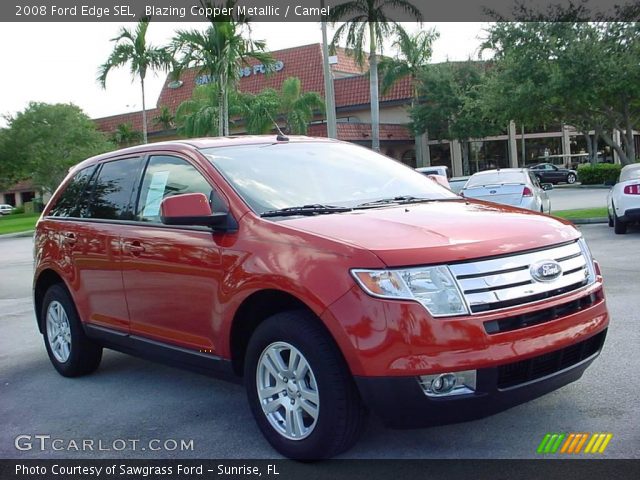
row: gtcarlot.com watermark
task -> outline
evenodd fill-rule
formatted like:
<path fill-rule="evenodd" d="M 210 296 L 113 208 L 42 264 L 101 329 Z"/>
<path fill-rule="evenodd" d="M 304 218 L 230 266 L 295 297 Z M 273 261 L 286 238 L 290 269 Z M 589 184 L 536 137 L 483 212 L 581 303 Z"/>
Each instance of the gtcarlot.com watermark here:
<path fill-rule="evenodd" d="M 81 452 L 104 451 L 113 451 L 117 452 L 128 451 L 194 451 L 194 439 L 151 439 L 147 440 L 118 438 L 110 439 L 72 438 L 68 439 L 56 437 L 46 434 L 22 434 L 15 437 L 14 442 L 15 448 L 20 451 L 70 451 Z"/>

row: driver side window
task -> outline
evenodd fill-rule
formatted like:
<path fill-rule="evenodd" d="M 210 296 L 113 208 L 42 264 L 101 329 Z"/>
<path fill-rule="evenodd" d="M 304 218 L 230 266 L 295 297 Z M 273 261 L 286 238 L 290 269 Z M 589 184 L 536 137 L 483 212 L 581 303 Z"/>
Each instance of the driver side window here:
<path fill-rule="evenodd" d="M 160 205 L 163 199 L 170 196 L 189 193 L 203 193 L 210 199 L 211 207 L 214 212 L 226 212 L 227 208 L 205 177 L 190 163 L 178 157 L 159 155 L 150 157 L 144 176 L 136 211 L 136 219 L 140 221 L 157 223 L 161 223 L 160 216 Z"/>

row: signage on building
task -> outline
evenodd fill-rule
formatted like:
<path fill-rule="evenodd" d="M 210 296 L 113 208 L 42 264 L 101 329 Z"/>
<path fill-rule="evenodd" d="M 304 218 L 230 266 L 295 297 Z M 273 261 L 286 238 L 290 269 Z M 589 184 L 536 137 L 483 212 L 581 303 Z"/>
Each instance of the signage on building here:
<path fill-rule="evenodd" d="M 251 66 L 246 66 L 238 69 L 238 73 L 240 78 L 258 74 L 274 73 L 283 70 L 285 63 L 279 60 L 270 65 L 258 64 Z M 216 80 L 210 75 L 201 75 L 195 78 L 196 85 L 203 85 L 211 83 Z"/>

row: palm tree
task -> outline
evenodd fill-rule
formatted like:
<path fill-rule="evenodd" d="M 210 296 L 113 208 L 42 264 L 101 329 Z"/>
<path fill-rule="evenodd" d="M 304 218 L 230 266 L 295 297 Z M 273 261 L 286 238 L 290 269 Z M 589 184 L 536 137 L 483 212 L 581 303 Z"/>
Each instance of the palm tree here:
<path fill-rule="evenodd" d="M 402 78 L 410 77 L 412 91 L 411 110 L 418 101 L 418 77 L 428 65 L 432 55 L 432 43 L 439 38 L 439 33 L 434 29 L 419 32 L 413 35 L 408 34 L 403 28 L 396 28 L 395 32 L 396 36 L 392 46 L 397 50 L 398 54 L 395 58 L 389 57 L 382 58 L 379 64 L 379 71 L 382 76 L 381 82 L 383 94 L 387 93 L 396 82 Z M 416 153 L 421 157 L 422 153 L 420 138 L 416 135 L 415 142 Z"/>
<path fill-rule="evenodd" d="M 250 39 L 244 38 L 242 30 L 247 23 L 233 20 L 213 22 L 205 31 L 191 30 L 187 31 L 183 30 L 178 31 L 172 42 L 172 46 L 175 52 L 181 53 L 181 57 L 178 61 L 177 76 L 186 68 L 196 68 L 199 74 L 208 76 L 208 80 L 219 84 L 218 119 L 219 126 L 218 134 L 222 136 L 229 134 L 229 92 L 235 90 L 240 77 L 239 67 L 243 65 L 249 65 L 248 60 L 253 58 L 269 68 L 272 62 L 270 55 L 265 52 L 266 45 L 264 41 L 254 41 Z"/>
<path fill-rule="evenodd" d="M 117 125 L 116 129 L 112 135 L 112 140 L 119 146 L 130 146 L 138 143 L 140 139 L 143 135 L 138 131 L 134 129 L 131 123 L 123 123 L 118 125 Z"/>
<path fill-rule="evenodd" d="M 390 9 L 402 10 L 414 17 L 416 21 L 422 22 L 422 16 L 418 8 L 407 0 L 352 0 L 332 8 L 329 18 L 333 25 L 340 21 L 345 21 L 335 32 L 332 42 L 332 48 L 336 46 L 342 38 L 346 36 L 346 46 L 353 50 L 356 60 L 363 66 L 365 57 L 365 38 L 369 39 L 369 61 L 372 143 L 372 150 L 380 151 L 379 128 L 378 70 L 377 47 L 382 44 L 382 40 L 390 35 L 393 28 L 399 28 L 398 24 L 388 18 L 386 11 Z"/>
<path fill-rule="evenodd" d="M 145 97 L 145 78 L 148 70 L 161 69 L 168 69 L 171 64 L 171 56 L 164 48 L 156 47 L 146 43 L 146 35 L 150 21 L 150 17 L 144 17 L 138 22 L 135 32 L 125 27 L 121 27 L 119 34 L 110 41 L 116 42 L 114 48 L 107 61 L 99 68 L 98 82 L 106 89 L 106 80 L 109 72 L 113 69 L 129 64 L 132 76 L 140 78 L 142 96 L 143 136 L 143 142 L 147 144 L 147 121 Z"/>
<path fill-rule="evenodd" d="M 209 136 L 215 135 L 218 129 L 218 120 L 219 110 L 218 105 L 219 97 L 219 89 L 217 84 L 208 84 L 199 86 L 195 88 L 191 99 L 185 101 L 180 104 L 176 111 L 175 119 L 177 126 L 177 131 L 180 135 L 193 138 L 194 137 Z"/>
<path fill-rule="evenodd" d="M 174 123 L 175 117 L 172 113 L 170 109 L 164 104 L 161 108 L 159 113 L 153 120 L 154 125 L 160 125 L 164 130 L 168 130 L 174 128 Z"/>
<path fill-rule="evenodd" d="M 279 92 L 273 89 L 266 89 L 256 95 L 244 94 L 239 99 L 240 104 L 236 107 L 239 111 L 244 123 L 247 133 L 254 134 L 264 134 L 273 130 L 278 119 L 284 120 L 283 132 L 291 134 L 302 135 L 307 133 L 309 123 L 313 118 L 315 111 L 324 111 L 324 102 L 320 94 L 316 92 L 308 92 L 302 93 L 300 80 L 296 77 L 289 77 L 283 83 Z"/>

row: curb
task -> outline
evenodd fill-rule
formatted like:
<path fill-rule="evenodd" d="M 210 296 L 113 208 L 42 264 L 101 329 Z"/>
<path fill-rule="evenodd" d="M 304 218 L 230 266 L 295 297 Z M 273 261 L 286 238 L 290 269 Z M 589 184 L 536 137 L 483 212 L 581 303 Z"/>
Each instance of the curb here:
<path fill-rule="evenodd" d="M 3 239 L 7 239 L 24 237 L 28 237 L 33 236 L 34 232 L 34 230 L 30 230 L 28 231 L 20 232 L 5 234 L 0 235 L 0 240 Z"/>
<path fill-rule="evenodd" d="M 577 225 L 584 224 L 604 224 L 608 223 L 608 219 L 607 217 L 585 218 L 574 219 L 567 217 L 564 219 L 567 220 Z"/>

